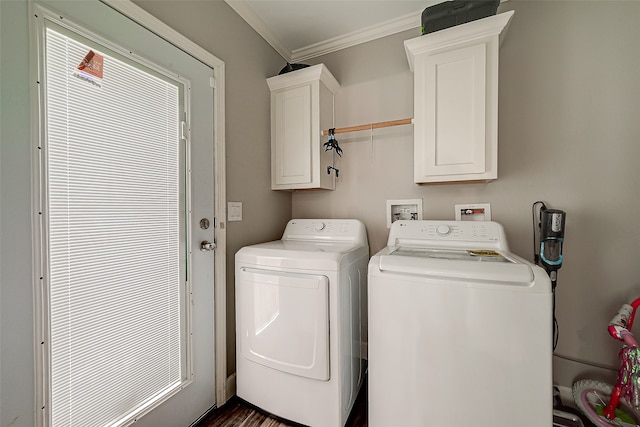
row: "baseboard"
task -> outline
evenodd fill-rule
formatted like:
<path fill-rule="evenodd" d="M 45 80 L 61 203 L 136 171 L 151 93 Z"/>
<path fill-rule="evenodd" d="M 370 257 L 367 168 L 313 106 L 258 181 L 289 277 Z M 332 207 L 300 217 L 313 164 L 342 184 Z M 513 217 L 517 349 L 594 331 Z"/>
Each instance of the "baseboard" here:
<path fill-rule="evenodd" d="M 592 379 L 609 383 L 614 383 L 617 378 L 617 367 L 611 367 L 600 364 L 592 363 L 574 358 L 555 353 L 553 356 L 553 384 L 561 386 L 571 389 L 572 385 L 578 380 L 586 378 Z"/>
<path fill-rule="evenodd" d="M 554 387 L 559 390 L 560 395 L 561 404 L 567 407 L 576 408 L 573 397 L 572 388 L 569 387 L 556 385 Z"/>
<path fill-rule="evenodd" d="M 227 378 L 225 384 L 225 402 L 227 401 L 236 394 L 236 373 L 234 373 L 228 377 Z"/>

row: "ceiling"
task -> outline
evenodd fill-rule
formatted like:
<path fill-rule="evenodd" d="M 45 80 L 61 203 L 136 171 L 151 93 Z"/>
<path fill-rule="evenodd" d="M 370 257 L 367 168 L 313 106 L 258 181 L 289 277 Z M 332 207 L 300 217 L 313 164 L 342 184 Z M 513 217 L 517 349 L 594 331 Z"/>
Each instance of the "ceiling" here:
<path fill-rule="evenodd" d="M 403 31 L 421 27 L 421 12 L 427 7 L 442 2 L 426 0 L 224 0 L 286 60 L 292 63 L 298 62 Z"/>

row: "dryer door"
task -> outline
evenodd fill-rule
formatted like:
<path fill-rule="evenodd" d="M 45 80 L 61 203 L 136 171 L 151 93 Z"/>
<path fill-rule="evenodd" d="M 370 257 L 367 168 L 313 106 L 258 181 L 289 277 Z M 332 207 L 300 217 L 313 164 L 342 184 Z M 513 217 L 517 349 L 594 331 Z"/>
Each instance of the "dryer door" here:
<path fill-rule="evenodd" d="M 239 336 L 239 352 L 242 357 L 257 363 L 285 372 L 318 380 L 329 380 L 329 320 L 328 291 L 329 279 L 323 275 L 302 274 L 240 267 L 237 279 L 236 311 Z"/>

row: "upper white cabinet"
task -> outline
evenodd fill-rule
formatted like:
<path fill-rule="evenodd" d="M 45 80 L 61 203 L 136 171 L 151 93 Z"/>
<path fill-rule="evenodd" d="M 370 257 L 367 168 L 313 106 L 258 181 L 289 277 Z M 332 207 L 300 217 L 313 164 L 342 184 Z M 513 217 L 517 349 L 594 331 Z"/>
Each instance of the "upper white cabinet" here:
<path fill-rule="evenodd" d="M 321 136 L 322 130 L 333 128 L 334 118 L 334 95 L 339 88 L 338 82 L 323 64 L 320 64 L 266 79 L 271 91 L 271 151 L 272 189 L 277 190 L 308 189 L 335 189 L 335 173 L 327 174 L 327 167 L 332 165 L 332 151 L 325 151 L 323 147 L 324 140 Z"/>
<path fill-rule="evenodd" d="M 488 182 L 497 178 L 498 82 L 498 54 L 500 41 L 504 35 L 514 12 L 510 11 L 429 34 L 405 41 L 405 47 L 410 67 L 414 74 L 414 179 L 416 183 L 438 183 L 463 181 Z"/>

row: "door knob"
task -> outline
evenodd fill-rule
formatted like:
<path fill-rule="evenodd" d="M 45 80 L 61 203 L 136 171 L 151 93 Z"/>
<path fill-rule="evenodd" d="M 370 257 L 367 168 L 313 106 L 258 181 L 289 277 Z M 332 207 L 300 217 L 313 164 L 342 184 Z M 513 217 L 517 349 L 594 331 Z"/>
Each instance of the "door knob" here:
<path fill-rule="evenodd" d="M 216 249 L 216 245 L 214 242 L 210 242 L 205 240 L 200 243 L 200 249 L 202 252 L 206 252 L 215 250 Z"/>

